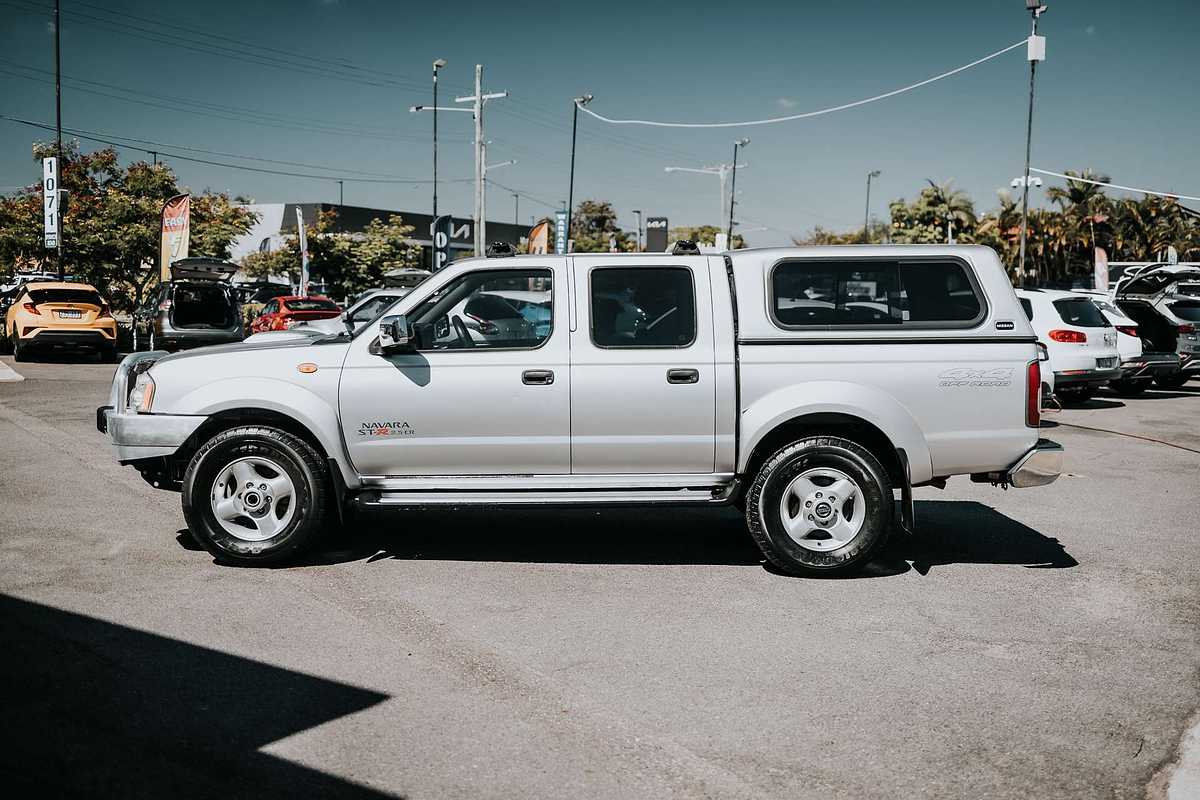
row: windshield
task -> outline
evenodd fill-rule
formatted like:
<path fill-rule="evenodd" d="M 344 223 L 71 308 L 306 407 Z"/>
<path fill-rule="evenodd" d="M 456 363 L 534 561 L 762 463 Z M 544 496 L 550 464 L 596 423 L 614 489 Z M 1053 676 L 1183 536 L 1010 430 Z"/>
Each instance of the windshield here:
<path fill-rule="evenodd" d="M 1066 324 L 1082 327 L 1111 327 L 1111 325 L 1096 306 L 1090 299 L 1081 297 L 1072 297 L 1054 301 L 1053 303 L 1061 318 Z"/>
<path fill-rule="evenodd" d="M 1179 318 L 1191 322 L 1200 322 L 1200 302 L 1177 302 L 1169 305 L 1170 310 Z"/>
<path fill-rule="evenodd" d="M 30 290 L 29 294 L 32 302 L 38 305 L 45 303 L 69 303 L 88 304 L 100 306 L 104 303 L 97 291 L 91 290 L 54 288 L 56 289 L 42 289 Z"/>
<path fill-rule="evenodd" d="M 340 311 L 340 307 L 332 301 L 324 298 L 312 298 L 310 297 L 285 301 L 284 306 L 287 310 L 294 311 Z"/>

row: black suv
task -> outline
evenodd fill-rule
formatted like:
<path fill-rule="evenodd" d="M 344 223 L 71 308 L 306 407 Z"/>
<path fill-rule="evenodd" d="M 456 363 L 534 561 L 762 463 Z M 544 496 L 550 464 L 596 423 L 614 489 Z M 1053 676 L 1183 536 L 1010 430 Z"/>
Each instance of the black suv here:
<path fill-rule="evenodd" d="M 181 259 L 172 263 L 170 281 L 160 285 L 157 291 L 134 313 L 134 349 L 160 349 L 170 351 L 192 347 L 242 341 L 244 334 L 237 295 L 228 283 L 239 266 L 219 259 L 198 257 Z"/>

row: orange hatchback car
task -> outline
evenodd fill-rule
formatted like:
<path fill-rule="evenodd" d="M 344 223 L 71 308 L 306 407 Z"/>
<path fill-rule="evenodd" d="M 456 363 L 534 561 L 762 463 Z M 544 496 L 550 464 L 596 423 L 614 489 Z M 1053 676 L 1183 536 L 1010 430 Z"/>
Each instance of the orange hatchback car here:
<path fill-rule="evenodd" d="M 22 287 L 5 315 L 0 345 L 13 352 L 16 361 L 27 361 L 34 350 L 64 349 L 95 351 L 103 360 L 115 362 L 117 354 L 117 325 L 109 306 L 96 289 L 89 284 L 66 282 L 29 282 Z"/>

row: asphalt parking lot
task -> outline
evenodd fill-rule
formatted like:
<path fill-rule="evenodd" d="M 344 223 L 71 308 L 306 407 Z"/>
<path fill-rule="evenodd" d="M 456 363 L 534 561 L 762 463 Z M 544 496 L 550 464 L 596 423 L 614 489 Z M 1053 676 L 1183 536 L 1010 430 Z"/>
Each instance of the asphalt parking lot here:
<path fill-rule="evenodd" d="M 5 785 L 48 796 L 663 797 L 889 798 L 894 797 L 1078 798 L 1163 796 L 1200 698 L 1200 382 L 1127 400 L 1104 394 L 1080 408 L 1047 415 L 1047 435 L 1066 445 L 1069 474 L 1047 489 L 1005 491 L 955 478 L 945 491 L 918 489 L 918 536 L 898 538 L 862 578 L 824 581 L 787 578 L 764 568 L 736 513 L 693 511 L 427 513 L 367 519 L 302 565 L 262 571 L 219 566 L 187 540 L 177 495 L 154 490 L 115 462 L 94 424 L 94 408 L 104 402 L 113 366 L 90 363 L 13 364 L 26 380 L 0 384 L 0 606 L 6 745 L 0 752 Z M 1172 796 L 1187 790 L 1181 770 Z"/>

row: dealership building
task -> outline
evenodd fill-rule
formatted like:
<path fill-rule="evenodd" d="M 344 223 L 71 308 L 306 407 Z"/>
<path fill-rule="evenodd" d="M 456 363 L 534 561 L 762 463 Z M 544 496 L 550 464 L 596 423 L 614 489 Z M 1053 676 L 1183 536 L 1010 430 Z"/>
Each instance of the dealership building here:
<path fill-rule="evenodd" d="M 273 204 L 241 204 L 244 207 L 257 213 L 258 221 L 248 233 L 234 240 L 231 246 L 231 260 L 238 262 L 249 253 L 261 251 L 269 252 L 281 248 L 287 237 L 295 235 L 297 230 L 296 211 L 298 208 L 307 228 L 314 225 L 320 213 L 327 211 L 337 211 L 334 233 L 361 233 L 374 218 L 386 222 L 391 215 L 398 215 L 414 229 L 411 241 L 422 248 L 422 266 L 429 270 L 432 264 L 432 239 L 430 231 L 434 219 L 429 214 L 404 211 L 321 203 L 277 203 Z M 473 253 L 474 227 L 472 220 L 455 217 L 451 229 L 451 260 Z M 487 243 L 499 241 L 517 245 L 528 235 L 528 228 L 510 223 L 487 221 L 485 234 Z"/>

